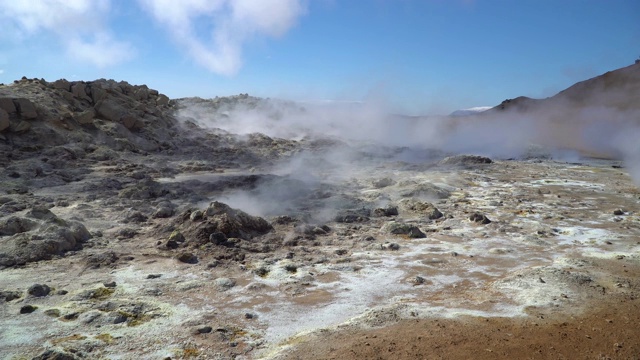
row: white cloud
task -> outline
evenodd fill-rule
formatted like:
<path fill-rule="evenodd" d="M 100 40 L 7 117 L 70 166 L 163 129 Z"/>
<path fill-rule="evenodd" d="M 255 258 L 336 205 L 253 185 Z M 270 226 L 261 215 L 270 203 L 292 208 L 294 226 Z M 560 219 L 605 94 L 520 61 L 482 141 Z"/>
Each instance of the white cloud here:
<path fill-rule="evenodd" d="M 71 38 L 66 42 L 68 55 L 75 60 L 86 61 L 92 63 L 98 67 L 102 68 L 127 61 L 133 58 L 135 50 L 130 44 L 114 40 L 108 33 L 96 33 L 93 38 L 88 41 L 78 37 Z"/>
<path fill-rule="evenodd" d="M 0 69 L 0 75 L 3 74 L 4 74 L 5 70 L 4 69 Z"/>
<path fill-rule="evenodd" d="M 306 0 L 184 0 L 179 2 L 171 0 L 138 0 L 144 10 L 150 13 L 156 21 L 162 25 L 180 47 L 197 63 L 210 71 L 228 76 L 236 74 L 242 65 L 242 50 L 244 43 L 255 36 L 278 37 L 284 35 L 306 11 Z M 196 29 L 196 24 L 201 25 L 202 21 L 211 28 L 211 33 L 203 36 Z"/>
<path fill-rule="evenodd" d="M 11 37 L 21 40 L 44 33 L 51 33 L 57 38 L 72 58 L 83 61 L 87 61 L 98 67 L 104 67 L 117 64 L 131 59 L 134 55 L 134 50 L 132 45 L 126 42 L 115 39 L 104 22 L 110 10 L 110 0 L 0 0 L 0 19 Z"/>

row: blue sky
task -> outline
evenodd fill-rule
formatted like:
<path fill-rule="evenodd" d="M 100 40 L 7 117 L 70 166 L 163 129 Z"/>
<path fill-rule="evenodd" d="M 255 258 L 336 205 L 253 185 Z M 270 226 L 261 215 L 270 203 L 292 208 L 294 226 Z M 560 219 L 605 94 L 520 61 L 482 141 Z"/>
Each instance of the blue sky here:
<path fill-rule="evenodd" d="M 180 0 L 0 0 L 0 82 L 8 83 L 23 76 L 48 79 L 88 80 L 107 78 L 148 85 L 172 97 L 196 96 L 209 97 L 246 93 L 257 96 L 307 100 L 372 101 L 387 105 L 390 110 L 412 114 L 444 114 L 462 108 L 498 104 L 504 99 L 524 95 L 534 97 L 550 96 L 578 81 L 633 63 L 640 55 L 640 1 L 634 0 L 502 0 Z"/>

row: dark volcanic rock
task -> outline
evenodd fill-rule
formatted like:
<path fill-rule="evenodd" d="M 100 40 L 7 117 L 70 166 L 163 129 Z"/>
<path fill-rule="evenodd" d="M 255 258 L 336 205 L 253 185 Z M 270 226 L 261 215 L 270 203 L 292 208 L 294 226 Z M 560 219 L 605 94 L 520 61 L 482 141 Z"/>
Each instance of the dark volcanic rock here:
<path fill-rule="evenodd" d="M 469 220 L 474 222 L 483 224 L 487 224 L 491 223 L 491 220 L 486 217 L 486 215 L 478 213 L 473 213 L 469 218 Z"/>
<path fill-rule="evenodd" d="M 446 157 L 437 164 L 440 166 L 444 166 L 465 167 L 484 164 L 489 164 L 493 162 L 490 158 L 481 156 L 473 155 L 456 155 L 454 156 Z"/>
<path fill-rule="evenodd" d="M 384 230 L 389 233 L 395 235 L 402 235 L 406 236 L 410 238 L 425 238 L 426 236 L 417 226 L 409 224 L 397 222 L 391 222 L 384 226 Z"/>
<path fill-rule="evenodd" d="M 335 216 L 334 221 L 342 223 L 346 223 L 365 222 L 369 221 L 369 217 L 371 212 L 370 210 L 365 208 L 355 209 L 345 210 L 341 211 Z"/>
<path fill-rule="evenodd" d="M 398 212 L 398 208 L 395 206 L 389 205 L 383 208 L 378 208 L 374 209 L 374 215 L 380 217 L 384 217 L 395 216 L 399 214 Z"/>
<path fill-rule="evenodd" d="M 32 296 L 37 297 L 42 297 L 47 296 L 50 292 L 51 290 L 49 286 L 45 285 L 38 284 L 34 284 L 28 288 L 27 293 Z"/>
<path fill-rule="evenodd" d="M 417 213 L 424 214 L 428 218 L 432 220 L 438 219 L 444 216 L 432 203 L 422 201 L 415 199 L 406 199 L 401 201 L 401 205 L 405 210 Z"/>
<path fill-rule="evenodd" d="M 22 293 L 18 291 L 0 290 L 0 299 L 6 302 L 21 298 L 22 297 Z"/>
<path fill-rule="evenodd" d="M 8 267 L 51 258 L 56 255 L 62 255 L 65 251 L 79 249 L 84 242 L 88 240 L 91 236 L 87 229 L 79 222 L 62 220 L 45 208 L 36 207 L 26 214 L 34 220 L 19 222 L 21 224 L 29 224 L 28 228 L 15 226 L 16 221 L 9 223 L 13 225 L 4 228 L 5 233 L 14 232 L 14 235 L 3 239 L 0 243 L 0 267 Z M 14 230 L 26 230 L 17 233 Z"/>

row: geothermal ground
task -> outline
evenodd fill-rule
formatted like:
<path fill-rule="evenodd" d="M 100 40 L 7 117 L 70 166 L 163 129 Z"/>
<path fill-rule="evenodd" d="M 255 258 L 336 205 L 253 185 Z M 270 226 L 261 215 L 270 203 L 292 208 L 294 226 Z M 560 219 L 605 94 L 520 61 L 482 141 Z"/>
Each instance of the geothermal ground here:
<path fill-rule="evenodd" d="M 181 148 L 172 140 L 147 150 L 121 144 L 138 144 L 142 125 L 117 128 L 116 141 L 60 143 L 30 148 L 19 130 L 4 136 L 4 168 L 0 201 L 0 354 L 6 359 L 263 359 L 572 358 L 634 358 L 640 356 L 640 240 L 639 191 L 620 161 L 575 157 L 568 162 L 533 153 L 512 160 L 370 144 L 348 144 L 337 139 L 283 140 L 257 134 L 241 136 L 220 130 L 204 129 L 190 121 L 172 125 L 177 137 L 187 138 Z M 87 130 L 68 119 L 69 134 L 89 132 L 93 139 L 104 139 L 113 126 L 98 115 Z"/>

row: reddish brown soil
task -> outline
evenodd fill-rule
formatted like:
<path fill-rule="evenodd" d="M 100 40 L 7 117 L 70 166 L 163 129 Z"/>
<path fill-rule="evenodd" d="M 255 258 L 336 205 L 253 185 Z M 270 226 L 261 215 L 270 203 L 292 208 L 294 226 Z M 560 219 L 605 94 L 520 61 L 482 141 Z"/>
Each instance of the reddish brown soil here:
<path fill-rule="evenodd" d="M 317 333 L 295 345 L 289 352 L 282 355 L 283 359 L 525 359 L 640 359 L 640 292 L 633 286 L 626 291 L 596 299 L 585 306 L 587 310 L 578 315 L 570 315 L 571 308 L 564 312 L 553 309 L 531 309 L 529 317 L 515 318 L 496 318 L 462 317 L 454 319 L 428 319 L 406 320 L 380 328 L 370 329 L 355 329 L 351 327 Z M 640 279 L 640 265 L 614 267 L 613 272 L 630 279 Z"/>

